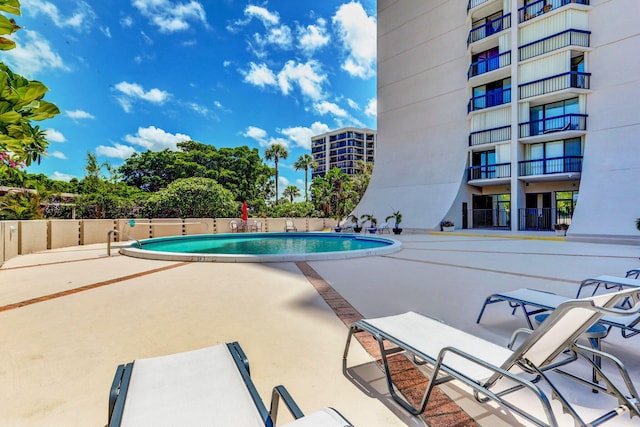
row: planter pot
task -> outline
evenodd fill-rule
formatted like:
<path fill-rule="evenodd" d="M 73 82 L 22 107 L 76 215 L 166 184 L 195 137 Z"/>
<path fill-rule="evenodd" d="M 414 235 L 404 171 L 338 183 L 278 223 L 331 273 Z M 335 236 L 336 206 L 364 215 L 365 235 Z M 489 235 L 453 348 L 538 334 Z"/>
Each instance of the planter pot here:
<path fill-rule="evenodd" d="M 368 230 L 370 234 L 376 234 L 377 230 L 377 228 L 367 228 L 367 230 Z"/>
<path fill-rule="evenodd" d="M 402 228 L 394 228 L 392 229 L 394 234 L 397 235 L 401 234 L 402 230 Z"/>
<path fill-rule="evenodd" d="M 561 236 L 566 236 L 566 230 L 555 230 L 555 234 Z"/>
<path fill-rule="evenodd" d="M 362 231 L 362 227 L 354 227 L 354 232 L 359 233 Z"/>
<path fill-rule="evenodd" d="M 447 232 L 451 232 L 454 231 L 455 227 L 456 226 L 443 226 L 443 231 Z"/>
<path fill-rule="evenodd" d="M 340 227 L 334 227 L 334 231 L 337 232 L 341 232 L 342 228 Z"/>

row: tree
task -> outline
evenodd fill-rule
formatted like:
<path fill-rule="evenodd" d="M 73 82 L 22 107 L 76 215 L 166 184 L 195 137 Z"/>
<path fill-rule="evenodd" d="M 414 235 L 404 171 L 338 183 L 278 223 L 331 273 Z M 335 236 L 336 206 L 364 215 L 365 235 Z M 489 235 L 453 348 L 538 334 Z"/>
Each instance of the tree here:
<path fill-rule="evenodd" d="M 353 182 L 351 177 L 338 168 L 333 168 L 323 177 L 316 177 L 311 184 L 312 193 L 312 197 L 317 207 L 327 216 L 338 219 L 344 218 L 346 214 L 352 211 L 358 203 L 359 198 L 353 187 Z"/>
<path fill-rule="evenodd" d="M 279 193 L 278 192 L 278 182 L 279 176 L 278 167 L 279 159 L 287 159 L 289 152 L 282 144 L 274 143 L 270 147 L 266 149 L 264 154 L 266 160 L 273 160 L 275 167 L 275 176 L 276 198 L 276 204 L 277 202 Z"/>
<path fill-rule="evenodd" d="M 283 197 L 285 197 L 289 198 L 290 202 L 293 203 L 294 198 L 299 197 L 301 193 L 298 187 L 294 185 L 291 185 L 286 187 L 283 191 Z"/>
<path fill-rule="evenodd" d="M 232 193 L 214 180 L 196 177 L 179 179 L 169 185 L 165 188 L 150 196 L 144 208 L 145 214 L 150 217 L 177 217 L 181 218 L 194 217 L 227 217 L 234 216 L 237 212 L 238 207 Z"/>
<path fill-rule="evenodd" d="M 302 154 L 294 164 L 295 171 L 301 170 L 305 170 L 305 201 L 308 201 L 308 173 L 309 169 L 314 169 L 318 167 L 318 164 L 313 158 L 310 154 Z"/>
<path fill-rule="evenodd" d="M 15 169 L 30 165 L 34 161 L 40 162 L 41 157 L 45 152 L 48 145 L 45 132 L 37 126 L 32 126 L 31 121 L 39 121 L 59 115 L 59 109 L 53 104 L 43 100 L 44 95 L 49 89 L 39 81 L 31 81 L 11 71 L 5 64 L 0 62 L 0 176 L 10 176 Z M 16 46 L 14 41 L 2 36 L 15 33 L 20 28 L 14 20 L 0 14 L 0 50 L 10 50 Z M 19 0 L 0 0 L 0 11 L 17 15 L 21 14 Z"/>

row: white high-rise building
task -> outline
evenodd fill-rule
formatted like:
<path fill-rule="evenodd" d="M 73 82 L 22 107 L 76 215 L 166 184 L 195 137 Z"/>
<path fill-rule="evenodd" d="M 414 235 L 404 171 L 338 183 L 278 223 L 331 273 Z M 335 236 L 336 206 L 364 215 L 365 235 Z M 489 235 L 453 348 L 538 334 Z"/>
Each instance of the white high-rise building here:
<path fill-rule="evenodd" d="M 640 242 L 635 220 L 640 216 L 640 45 L 640 0 L 432 0 L 428 1 L 378 0 L 378 143 L 375 168 L 371 183 L 357 211 L 373 212 L 379 216 L 388 215 L 389 206 L 402 211 L 404 228 L 422 230 L 438 229 L 442 220 L 454 221 L 456 228 L 495 228 L 507 230 L 553 230 L 555 224 L 570 224 L 568 238 Z"/>

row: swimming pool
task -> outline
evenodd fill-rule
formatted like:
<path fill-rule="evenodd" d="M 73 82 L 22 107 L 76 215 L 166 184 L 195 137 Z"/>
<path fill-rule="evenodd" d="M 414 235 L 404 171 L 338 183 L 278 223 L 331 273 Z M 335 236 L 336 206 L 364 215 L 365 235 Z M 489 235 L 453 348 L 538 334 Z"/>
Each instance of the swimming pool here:
<path fill-rule="evenodd" d="M 233 234 L 212 234 L 168 237 L 140 240 L 120 249 L 120 253 L 133 257 L 163 260 L 209 262 L 273 262 L 342 259 L 392 253 L 401 249 L 401 243 L 393 239 L 367 235 L 331 233 L 235 233 Z"/>

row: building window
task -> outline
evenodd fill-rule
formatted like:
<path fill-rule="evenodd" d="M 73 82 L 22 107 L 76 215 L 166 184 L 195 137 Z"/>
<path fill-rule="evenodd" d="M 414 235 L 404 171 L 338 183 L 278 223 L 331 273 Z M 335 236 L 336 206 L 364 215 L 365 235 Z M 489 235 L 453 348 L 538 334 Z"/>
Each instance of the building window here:
<path fill-rule="evenodd" d="M 543 105 L 530 108 L 530 135 L 539 135 L 552 130 L 563 130 L 565 122 L 570 124 L 572 122 L 563 119 L 568 115 L 573 114 L 579 114 L 579 101 L 577 97 L 566 100 Z M 553 128 L 547 125 L 552 124 L 550 119 L 554 119 L 555 117 L 562 126 L 559 125 L 558 129 Z"/>
<path fill-rule="evenodd" d="M 505 79 L 489 83 L 485 85 L 478 86 L 473 88 L 473 96 L 470 105 L 470 111 L 487 108 L 511 102 L 511 78 L 507 78 Z"/>
<path fill-rule="evenodd" d="M 570 224 L 577 203 L 578 195 L 579 191 L 559 191 L 555 193 L 556 205 L 556 219 L 555 223 Z"/>

